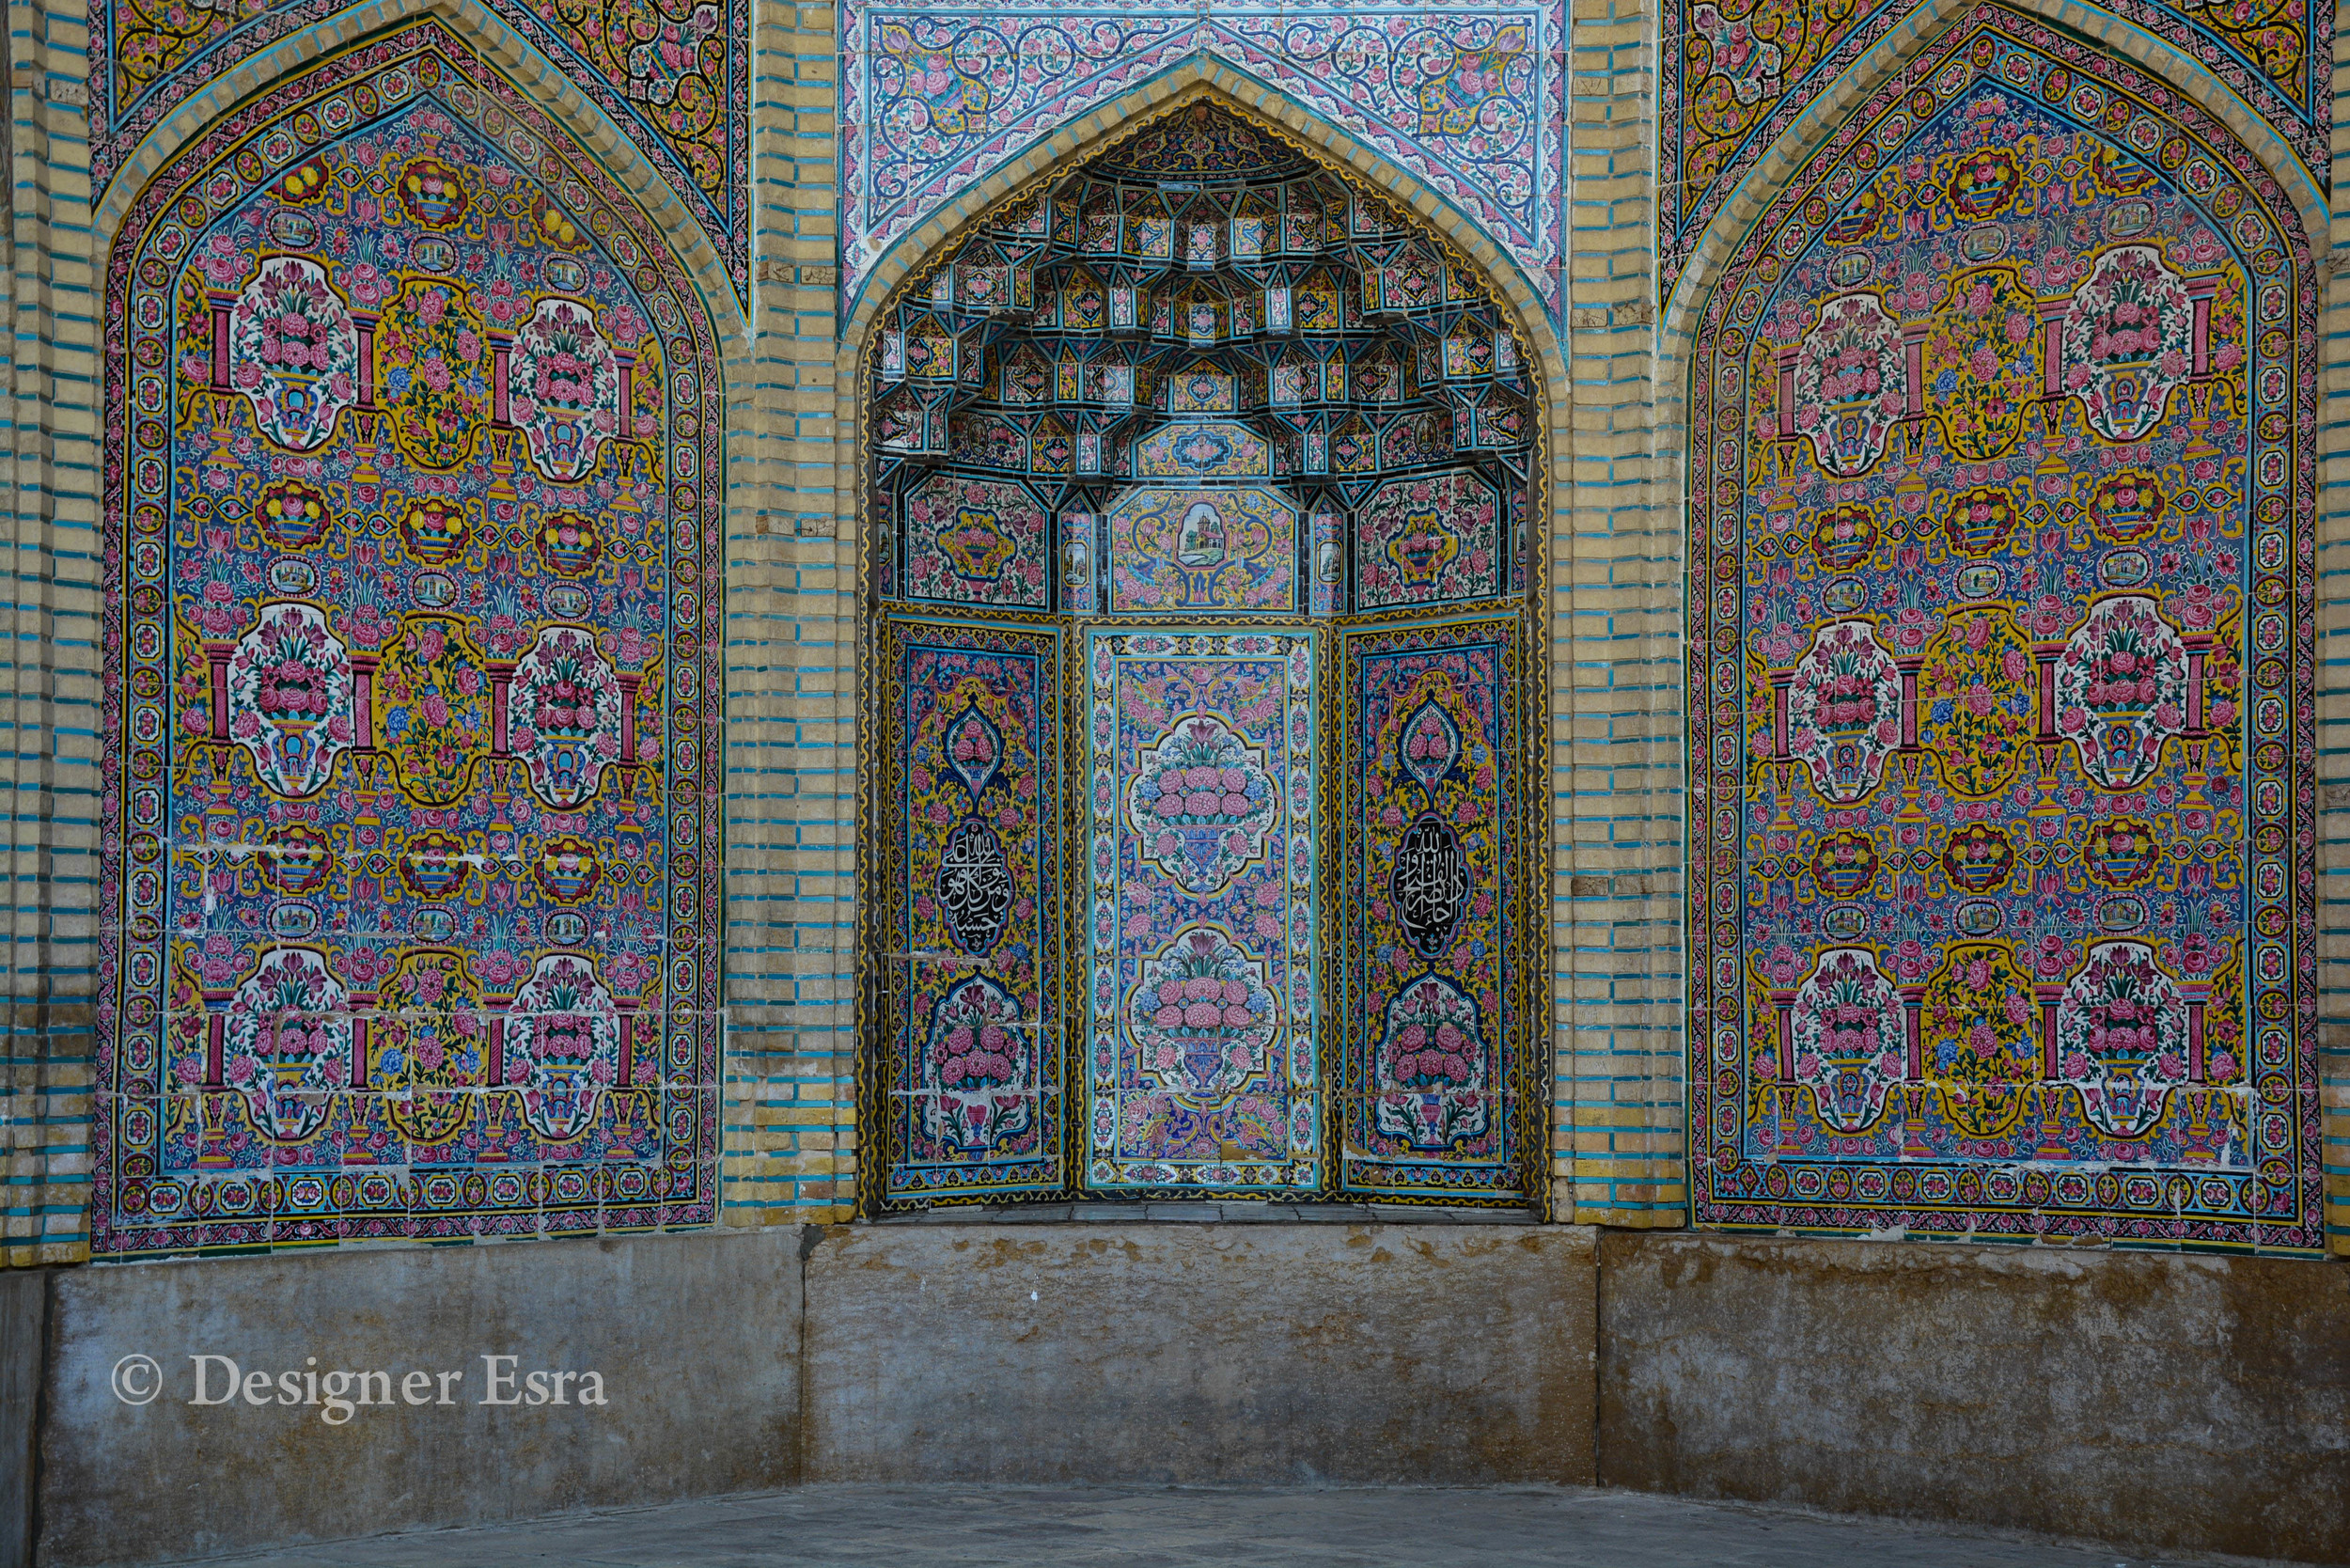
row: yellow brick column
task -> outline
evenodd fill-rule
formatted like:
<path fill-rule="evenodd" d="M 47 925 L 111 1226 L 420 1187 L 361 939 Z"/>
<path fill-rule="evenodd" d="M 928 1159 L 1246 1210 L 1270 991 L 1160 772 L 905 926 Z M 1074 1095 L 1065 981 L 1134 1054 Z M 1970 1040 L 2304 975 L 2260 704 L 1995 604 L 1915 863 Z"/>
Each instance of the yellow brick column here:
<path fill-rule="evenodd" d="M 77 1262 L 88 1257 L 92 1062 L 89 1006 L 95 958 L 97 768 L 102 646 L 98 512 L 96 279 L 90 250 L 86 13 L 79 0 L 35 0 L 8 7 L 8 220 L 0 247 L 0 301 L 8 327 L 0 337 L 0 370 L 8 393 L 0 412 L 0 481 L 10 582 L 3 649 L 8 730 L 0 747 L 8 787 L 10 947 L 6 980 L 7 1034 L 0 1063 L 0 1146 L 6 1156 L 4 1265 Z"/>
<path fill-rule="evenodd" d="M 1573 389 L 1573 512 L 1554 549 L 1555 581 L 1566 600 L 1555 692 L 1557 927 L 1559 1098 L 1567 1122 L 1557 1164 L 1559 1215 L 1579 1222 L 1657 1228 L 1684 1224 L 1683 875 L 1684 777 L 1681 642 L 1683 518 L 1677 431 L 1659 413 L 1680 394 L 1658 382 L 1654 226 L 1656 16 L 1648 0 L 1575 0 L 1569 59 L 1568 322 Z"/>
<path fill-rule="evenodd" d="M 781 6 L 759 10 L 752 67 L 753 337 L 746 400 L 733 390 L 727 552 L 727 1048 L 722 1094 L 722 1195 L 726 1223 L 743 1226 L 846 1219 L 854 1202 L 854 555 L 853 498 L 836 481 L 835 365 L 838 307 L 835 16 L 829 6 Z"/>

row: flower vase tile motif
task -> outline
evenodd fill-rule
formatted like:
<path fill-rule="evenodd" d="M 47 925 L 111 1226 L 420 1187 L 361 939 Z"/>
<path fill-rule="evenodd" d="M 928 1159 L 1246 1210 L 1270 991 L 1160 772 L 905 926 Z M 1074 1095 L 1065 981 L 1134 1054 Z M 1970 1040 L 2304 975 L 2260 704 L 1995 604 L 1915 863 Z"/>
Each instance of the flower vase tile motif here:
<path fill-rule="evenodd" d="M 1955 26 L 1858 110 L 1855 131 L 1817 154 L 1771 221 L 1747 237 L 1705 308 L 1696 387 L 1690 555 L 1707 580 L 1692 609 L 1691 709 L 1700 866 L 1690 899 L 1698 1219 L 1724 1226 L 2103 1238 L 2129 1245 L 2294 1250 L 2321 1246 L 2313 931 L 2313 279 L 2294 211 L 2213 121 L 2068 36 L 1994 7 Z"/>
<path fill-rule="evenodd" d="M 1435 0 L 1434 4 L 1292 5 L 1274 0 L 1221 0 L 1210 11 L 1180 0 L 1137 0 L 1115 7 L 1069 4 L 1011 8 L 854 0 L 840 10 L 841 149 L 839 176 L 845 311 L 883 254 L 932 212 L 1047 135 L 1196 55 L 1213 55 L 1291 97 L 1430 187 L 1479 225 L 1555 311 L 1562 258 L 1565 8 L 1556 0 Z"/>
<path fill-rule="evenodd" d="M 1521 1090 L 1525 916 L 1515 866 L 1525 815 L 1512 760 L 1521 743 L 1519 629 L 1513 619 L 1360 630 L 1346 634 L 1344 655 L 1348 714 L 1342 855 L 1347 928 L 1362 933 L 1344 958 L 1344 1049 L 1337 1085 L 1343 1192 L 1429 1199 L 1525 1194 L 1524 1140 L 1542 1129 L 1517 1123 L 1530 1102 Z"/>
<path fill-rule="evenodd" d="M 430 21 L 320 61 L 192 147 L 134 206 L 108 277 L 107 698 L 97 1246 L 111 1254 L 657 1227 L 714 1217 L 718 825 L 714 746 L 721 691 L 702 568 L 718 461 L 714 338 L 678 259 L 638 246 L 644 217 L 595 165 L 525 130 L 517 91 Z"/>
<path fill-rule="evenodd" d="M 1086 641 L 1089 994 L 1085 1025 L 1084 1188 L 1097 1192 L 1194 1191 L 1261 1197 L 1318 1190 L 1324 1173 L 1316 1057 L 1315 633 L 1299 629 L 1185 634 L 1170 631 L 1094 629 Z"/>
<path fill-rule="evenodd" d="M 607 117 L 701 225 L 740 292 L 748 286 L 749 6 L 746 0 L 656 0 L 611 11 L 525 0 L 491 0 L 490 8 L 546 57 Z M 178 108 L 262 50 L 343 8 L 337 0 L 300 0 L 291 5 L 182 6 L 164 0 L 106 0 L 90 17 L 91 171 L 95 193 L 102 193 L 142 138 Z M 536 114 L 527 114 L 535 134 L 550 130 Z M 557 233 L 563 216 L 549 208 Z"/>
<path fill-rule="evenodd" d="M 1917 0 L 1856 0 L 1791 8 L 1750 0 L 1670 0 L 1663 13 L 1660 149 L 1659 265 L 1668 291 L 1687 264 L 1704 230 L 1771 145 L 1860 57 L 1917 11 Z M 2178 4 L 2173 0 L 2107 0 L 2105 8 L 2156 37 L 2215 74 L 2294 149 L 2324 185 L 2333 13 L 2295 0 L 2256 0 L 2232 7 Z M 2123 90 L 2160 94 L 2158 84 L 2125 62 L 2116 62 L 2111 76 Z"/>
<path fill-rule="evenodd" d="M 1501 576 L 1508 552 L 1505 497 L 1489 477 L 1465 469 L 1392 480 L 1373 492 L 1356 516 L 1353 534 L 1356 603 L 1364 610 L 1499 597 L 1506 589 Z"/>
<path fill-rule="evenodd" d="M 994 627 L 892 617 L 883 629 L 885 696 L 906 745 L 892 759 L 882 984 L 887 1000 L 885 1196 L 893 1202 L 1060 1194 L 1064 1184 L 1064 1100 L 1060 1080 L 1063 840 L 1060 727 L 1061 633 L 1050 627 Z"/>
<path fill-rule="evenodd" d="M 1049 533 L 1045 510 L 1029 486 L 1022 482 L 942 471 L 924 479 L 904 501 L 904 560 L 900 580 L 902 596 L 915 600 L 1042 610 L 1047 607 L 1046 563 Z"/>

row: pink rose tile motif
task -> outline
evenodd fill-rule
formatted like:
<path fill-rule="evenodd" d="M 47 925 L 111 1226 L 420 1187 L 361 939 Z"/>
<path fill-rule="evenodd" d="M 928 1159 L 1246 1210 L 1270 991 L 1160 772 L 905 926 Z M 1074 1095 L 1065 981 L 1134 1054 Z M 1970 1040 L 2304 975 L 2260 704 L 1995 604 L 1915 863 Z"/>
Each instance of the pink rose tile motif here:
<path fill-rule="evenodd" d="M 876 261 L 932 212 L 1047 134 L 1198 54 L 1213 55 L 1289 95 L 1425 182 L 1479 226 L 1523 268 L 1537 294 L 1557 307 L 1561 244 L 1564 8 L 1551 0 L 1434 0 L 1431 5 L 1288 6 L 1270 0 L 1222 0 L 1207 8 L 1163 0 L 1111 6 L 901 5 L 883 0 L 852 0 L 840 9 L 842 305 L 850 308 Z"/>
<path fill-rule="evenodd" d="M 1664 288 L 1671 290 L 1706 227 L 1773 142 L 1858 58 L 1916 11 L 1916 0 L 1790 9 L 1745 0 L 1668 0 L 1662 13 L 1662 66 L 1660 85 L 1659 260 Z M 2107 0 L 2105 8 L 2202 64 L 2249 104 L 2325 181 L 2333 13 L 2295 0 L 2253 0 L 2229 7 L 2170 3 L 2166 0 Z M 2154 85 L 2124 63 L 2116 77 L 2133 91 Z M 2058 83 L 2060 98 L 2072 94 L 2075 82 Z"/>
<path fill-rule="evenodd" d="M 1690 503 L 1692 875 L 1685 939 L 1699 989 L 1689 1058 L 1697 1219 L 1714 1226 L 2015 1237 L 2084 1235 L 2136 1246 L 2311 1251 L 2324 1246 L 2313 846 L 2301 815 L 2314 790 L 2316 287 L 2292 204 L 2217 122 L 2089 43 L 1989 8 L 1953 24 L 1811 157 L 1700 305 Z"/>
<path fill-rule="evenodd" d="M 1523 933 L 1513 873 L 1521 823 L 1511 760 L 1522 720 L 1514 691 L 1519 631 L 1513 620 L 1489 619 L 1445 625 L 1355 630 L 1344 636 L 1348 751 L 1340 865 L 1348 921 L 1361 933 L 1348 949 L 1339 1092 L 1343 1190 L 1402 1197 L 1523 1191 L 1526 1089 L 1516 1026 L 1526 977 L 1517 946 Z"/>
<path fill-rule="evenodd" d="M 1356 606 L 1365 610 L 1407 604 L 1495 597 L 1504 590 L 1500 572 L 1507 551 L 1502 491 L 1491 478 L 1472 471 L 1455 469 L 1391 480 L 1376 489 L 1357 511 L 1353 531 Z"/>
<path fill-rule="evenodd" d="M 1091 959 L 1086 1031 L 1085 1186 L 1089 1191 L 1218 1191 L 1269 1195 L 1318 1186 L 1321 1149 L 1314 1036 L 1316 1014 L 1313 811 L 1315 634 L 1299 630 L 1200 634 L 1095 630 L 1086 642 Z"/>
<path fill-rule="evenodd" d="M 886 812 L 884 931 L 899 967 L 887 976 L 886 1049 L 879 1076 L 886 1096 L 874 1118 L 885 1164 L 879 1196 L 885 1204 L 1058 1194 L 1064 1184 L 1058 1019 L 1062 1016 L 1060 899 L 1051 891 L 1063 874 L 1059 631 L 1035 626 L 989 627 L 893 615 L 882 631 L 889 760 L 883 808 Z"/>
<path fill-rule="evenodd" d="M 562 138 L 438 21 L 413 21 L 296 71 L 187 146 L 132 202 L 105 280 L 105 808 L 93 1206 L 96 1250 L 128 1256 L 370 1240 L 576 1233 L 706 1223 L 715 1215 L 720 680 L 717 576 L 701 564 L 719 515 L 702 482 L 719 470 L 716 337 L 684 265 L 598 163 Z M 515 364 L 581 388 L 577 439 L 543 429 L 544 466 L 508 396 Z"/>

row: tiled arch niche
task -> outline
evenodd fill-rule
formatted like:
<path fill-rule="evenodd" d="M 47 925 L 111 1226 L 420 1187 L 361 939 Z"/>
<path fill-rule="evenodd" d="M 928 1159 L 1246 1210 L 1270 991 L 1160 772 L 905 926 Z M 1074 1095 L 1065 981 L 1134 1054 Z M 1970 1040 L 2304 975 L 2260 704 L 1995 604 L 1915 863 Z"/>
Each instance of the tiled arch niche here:
<path fill-rule="evenodd" d="M 1546 1063 L 1526 1036 L 1542 971 L 1530 917 L 1543 846 L 1526 809 L 1543 713 L 1533 674 L 1528 515 L 1539 410 L 1521 339 L 1489 287 L 1456 253 L 1275 132 L 1217 102 L 1192 101 L 1007 202 L 906 283 L 884 312 L 869 360 L 866 755 L 877 757 L 860 819 L 867 1211 L 957 1202 L 1177 1196 L 1522 1205 L 1542 1202 Z"/>

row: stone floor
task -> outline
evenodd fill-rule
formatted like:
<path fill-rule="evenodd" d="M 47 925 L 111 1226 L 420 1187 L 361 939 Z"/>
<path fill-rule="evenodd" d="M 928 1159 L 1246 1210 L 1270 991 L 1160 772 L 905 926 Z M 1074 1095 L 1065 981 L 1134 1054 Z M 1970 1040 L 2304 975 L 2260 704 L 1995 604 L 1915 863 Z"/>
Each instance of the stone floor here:
<path fill-rule="evenodd" d="M 1410 1563 L 1558 1568 L 2152 1568 L 2149 1560 L 2086 1546 L 1956 1533 L 1927 1527 L 1621 1492 L 1543 1488 L 1211 1489 L 1128 1485 L 1088 1488 L 829 1485 L 642 1510 L 579 1515 L 524 1525 L 390 1536 L 230 1560 L 275 1568 L 500 1568 L 540 1562 L 619 1568 L 753 1568 L 830 1564 L 924 1568 L 984 1564 L 1149 1568 L 1214 1564 L 1268 1568 L 1384 1568 Z M 2213 1560 L 2165 1556 L 2162 1568 L 2183 1568 Z"/>

